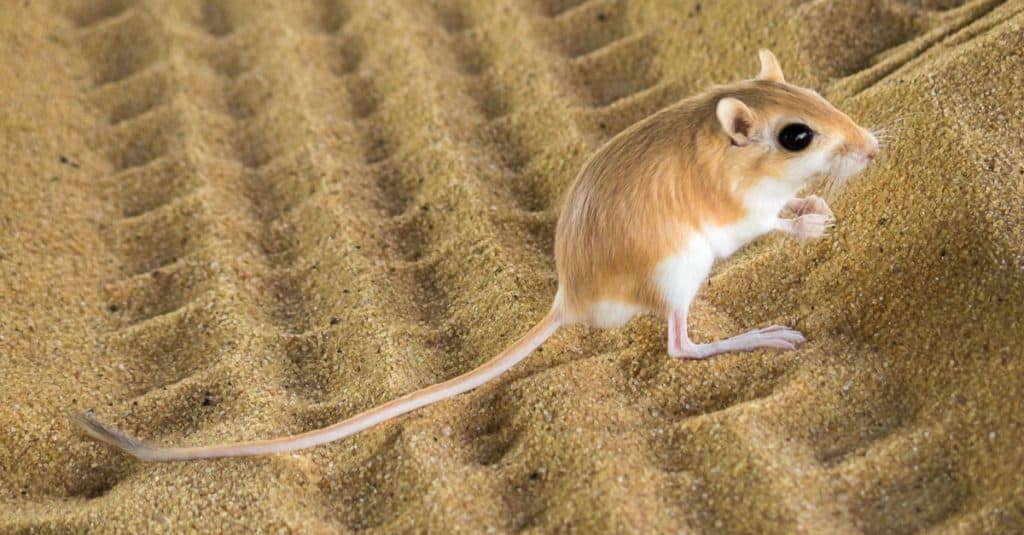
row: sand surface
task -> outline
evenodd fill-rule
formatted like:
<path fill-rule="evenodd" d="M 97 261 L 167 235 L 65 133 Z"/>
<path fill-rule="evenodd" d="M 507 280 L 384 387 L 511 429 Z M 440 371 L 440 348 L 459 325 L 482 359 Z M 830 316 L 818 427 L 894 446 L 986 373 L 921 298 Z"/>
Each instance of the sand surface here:
<path fill-rule="evenodd" d="M 137 531 L 145 527 L 208 532 L 479 532 L 1006 533 L 1024 530 L 1024 70 L 1024 2 L 981 0 L 656 1 L 594 0 L 343 1 L 14 0 L 3 3 L 0 31 L 0 532 Z M 791 81 L 819 90 L 862 124 L 886 130 L 883 158 L 831 201 L 840 222 L 833 236 L 810 245 L 768 236 L 716 270 L 690 313 L 694 336 L 706 341 L 771 323 L 793 324 L 811 339 L 801 350 L 681 362 L 666 357 L 664 323 L 647 317 L 606 333 L 569 328 L 496 383 L 335 444 L 269 458 L 145 465 L 81 436 L 65 417 L 85 408 L 140 437 L 179 445 L 271 437 L 313 429 L 475 366 L 492 356 L 543 315 L 556 288 L 551 243 L 561 196 L 590 151 L 630 123 L 709 84 L 753 76 L 758 45 L 774 49 Z"/>

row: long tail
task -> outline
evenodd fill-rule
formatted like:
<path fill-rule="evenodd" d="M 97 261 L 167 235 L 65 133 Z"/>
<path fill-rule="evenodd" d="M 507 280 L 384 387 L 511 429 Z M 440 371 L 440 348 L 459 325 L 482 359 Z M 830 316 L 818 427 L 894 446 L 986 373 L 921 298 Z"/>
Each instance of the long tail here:
<path fill-rule="evenodd" d="M 520 339 L 497 356 L 475 369 L 457 377 L 416 391 L 327 427 L 283 438 L 199 447 L 161 447 L 137 440 L 118 430 L 101 423 L 90 412 L 77 415 L 74 421 L 91 437 L 123 450 L 141 460 L 157 462 L 273 454 L 302 449 L 338 440 L 413 410 L 471 390 L 494 379 L 522 360 L 558 330 L 563 323 L 556 305 L 546 316 Z"/>

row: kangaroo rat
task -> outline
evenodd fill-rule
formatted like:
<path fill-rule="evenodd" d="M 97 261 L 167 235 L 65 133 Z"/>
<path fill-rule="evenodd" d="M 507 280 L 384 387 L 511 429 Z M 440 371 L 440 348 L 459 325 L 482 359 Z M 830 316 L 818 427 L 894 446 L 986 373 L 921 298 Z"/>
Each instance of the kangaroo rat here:
<path fill-rule="evenodd" d="M 668 355 L 696 360 L 723 353 L 766 348 L 792 350 L 806 339 L 797 331 L 776 325 L 710 343 L 695 344 L 687 335 L 687 310 L 715 260 L 727 257 L 758 236 L 776 230 L 804 239 L 823 236 L 832 224 L 832 212 L 820 197 L 794 198 L 795 194 L 813 178 L 829 175 L 840 182 L 861 171 L 878 153 L 877 139 L 813 91 L 787 84 L 775 55 L 763 49 L 759 52 L 761 68 L 758 78 L 712 88 L 666 108 L 624 130 L 599 149 L 582 168 L 570 190 L 556 228 L 555 255 L 559 286 L 549 313 L 509 348 L 483 365 L 453 379 L 424 388 L 324 428 L 277 439 L 198 447 L 162 447 L 141 442 L 101 423 L 90 412 L 77 417 L 77 422 L 91 437 L 117 447 L 144 461 L 169 461 L 281 453 L 335 441 L 415 409 L 469 391 L 499 376 L 533 351 L 562 326 L 578 323 L 604 328 L 623 325 L 638 313 L 653 312 L 668 317 Z M 783 208 L 797 214 L 792 220 L 778 217 Z"/>

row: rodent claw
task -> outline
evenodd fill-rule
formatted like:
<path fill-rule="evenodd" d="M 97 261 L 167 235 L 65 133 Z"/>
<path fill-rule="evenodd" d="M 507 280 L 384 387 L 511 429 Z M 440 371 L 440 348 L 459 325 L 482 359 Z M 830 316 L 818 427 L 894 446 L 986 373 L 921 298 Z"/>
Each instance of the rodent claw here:
<path fill-rule="evenodd" d="M 792 227 L 789 232 L 802 240 L 819 238 L 825 235 L 835 224 L 835 220 L 833 217 L 814 213 L 808 213 L 800 216 L 793 220 Z"/>

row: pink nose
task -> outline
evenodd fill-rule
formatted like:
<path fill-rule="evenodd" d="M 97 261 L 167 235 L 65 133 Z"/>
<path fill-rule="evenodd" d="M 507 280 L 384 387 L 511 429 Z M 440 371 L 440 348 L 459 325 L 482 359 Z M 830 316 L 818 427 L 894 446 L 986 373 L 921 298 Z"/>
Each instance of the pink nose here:
<path fill-rule="evenodd" d="M 867 144 L 866 142 L 865 149 L 866 149 L 863 153 L 866 158 L 870 161 L 872 161 L 877 157 L 879 150 L 879 144 L 877 140 L 873 135 L 869 134 Z"/>

